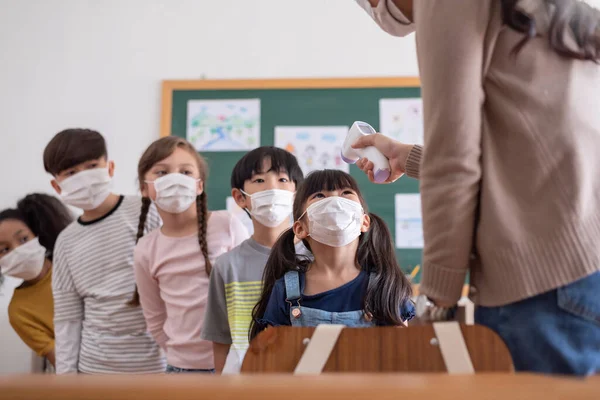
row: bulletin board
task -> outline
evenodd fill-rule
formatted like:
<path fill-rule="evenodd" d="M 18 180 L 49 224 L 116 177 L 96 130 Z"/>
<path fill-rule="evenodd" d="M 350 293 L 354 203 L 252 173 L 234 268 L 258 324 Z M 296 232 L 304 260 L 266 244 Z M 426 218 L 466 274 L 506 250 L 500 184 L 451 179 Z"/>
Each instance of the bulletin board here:
<path fill-rule="evenodd" d="M 275 145 L 275 132 L 278 127 L 319 126 L 350 127 L 355 120 L 366 121 L 379 131 L 381 99 L 403 99 L 420 101 L 420 83 L 417 77 L 400 78 L 277 79 L 261 80 L 164 80 L 162 87 L 162 103 L 161 136 L 174 135 L 186 138 L 192 134 L 194 127 L 200 127 L 208 120 L 215 117 L 202 114 L 207 105 L 225 110 L 234 106 L 247 113 L 255 113 L 258 100 L 260 117 L 253 115 L 242 121 L 237 121 L 231 116 L 231 124 L 246 130 L 250 134 L 239 133 L 247 146 L 266 145 Z M 348 171 L 357 181 L 371 211 L 384 219 L 395 238 L 396 223 L 395 194 L 419 194 L 419 181 L 404 176 L 394 184 L 378 185 L 370 183 L 365 175 L 355 166 L 351 165 Z M 209 164 L 209 177 L 205 186 L 209 201 L 209 210 L 226 209 L 226 198 L 231 194 L 230 175 L 235 164 L 247 150 L 221 151 L 200 151 Z M 410 274 L 416 266 L 421 264 L 422 248 L 397 248 L 396 253 L 401 266 L 406 273 Z M 206 146 L 220 146 L 214 142 L 205 141 Z M 234 98 L 236 106 L 226 103 Z M 191 113 L 197 113 L 203 117 L 198 119 Z M 413 281 L 419 282 L 420 272 Z M 322 156 L 323 163 L 329 157 Z M 254 125 L 258 119 L 259 127 Z"/>

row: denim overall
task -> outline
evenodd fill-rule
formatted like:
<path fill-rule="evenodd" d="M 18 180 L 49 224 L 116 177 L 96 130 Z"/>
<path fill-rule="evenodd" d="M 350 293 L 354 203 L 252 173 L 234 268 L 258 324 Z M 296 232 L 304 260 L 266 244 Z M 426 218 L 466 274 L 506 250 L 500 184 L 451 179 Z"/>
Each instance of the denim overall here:
<path fill-rule="evenodd" d="M 362 310 L 343 312 L 330 312 L 301 306 L 302 294 L 301 296 L 299 275 L 297 271 L 289 271 L 284 276 L 286 292 L 286 301 L 290 306 L 290 320 L 292 326 L 303 327 L 314 327 L 320 324 L 338 324 L 345 325 L 349 327 L 372 327 L 376 325 L 370 316 Z"/>

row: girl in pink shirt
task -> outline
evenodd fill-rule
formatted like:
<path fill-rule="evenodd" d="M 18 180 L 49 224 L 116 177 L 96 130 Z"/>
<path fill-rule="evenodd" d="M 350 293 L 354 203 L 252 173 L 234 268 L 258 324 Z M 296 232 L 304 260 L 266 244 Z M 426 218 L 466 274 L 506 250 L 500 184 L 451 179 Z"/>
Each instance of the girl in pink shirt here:
<path fill-rule="evenodd" d="M 212 343 L 199 339 L 207 300 L 211 262 L 220 255 L 230 250 L 248 238 L 248 232 L 241 222 L 226 211 L 208 212 L 206 194 L 203 189 L 207 171 L 206 163 L 189 142 L 181 138 L 170 136 L 155 141 L 143 154 L 138 166 L 138 173 L 143 200 L 139 224 L 138 243 L 134 252 L 134 266 L 138 289 L 132 303 L 141 304 L 149 331 L 167 355 L 167 372 L 212 372 L 214 367 Z M 163 222 L 162 226 L 143 237 L 145 219 L 152 201 L 156 205 Z"/>

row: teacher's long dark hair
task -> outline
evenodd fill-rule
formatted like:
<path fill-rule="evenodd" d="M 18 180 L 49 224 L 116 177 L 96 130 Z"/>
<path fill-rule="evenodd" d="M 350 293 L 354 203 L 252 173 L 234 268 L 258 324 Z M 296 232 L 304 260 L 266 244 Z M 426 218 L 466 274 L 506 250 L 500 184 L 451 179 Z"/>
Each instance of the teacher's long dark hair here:
<path fill-rule="evenodd" d="M 541 22 L 536 20 L 533 12 L 529 14 L 519 6 L 520 0 L 502 0 L 503 22 L 514 30 L 524 33 L 526 37 L 517 47 L 514 52 L 518 53 L 525 46 L 528 40 L 542 34 L 547 36 L 550 47 L 558 53 L 566 57 L 584 60 L 591 60 L 597 62 L 600 58 L 600 11 L 580 0 L 540 0 L 540 5 L 545 6 L 550 16 L 550 22 L 546 32 L 540 32 Z"/>
<path fill-rule="evenodd" d="M 373 316 L 374 321 L 386 325 L 402 325 L 403 321 L 400 313 L 401 307 L 412 297 L 412 287 L 398 265 L 390 232 L 383 220 L 375 214 L 369 213 L 371 224 L 369 231 L 360 236 L 356 257 L 358 265 L 369 273 L 375 273 L 374 279 L 370 279 L 363 302 L 365 310 L 369 310 Z M 261 297 L 253 310 L 249 335 L 250 341 L 265 327 L 256 322 L 264 315 L 271 293 L 276 281 L 283 277 L 286 272 L 293 270 L 307 271 L 311 263 L 308 257 L 295 253 L 294 230 L 290 229 L 282 234 L 272 249 L 263 274 L 263 287 Z M 336 170 L 313 171 L 298 188 L 293 205 L 293 220 L 298 220 L 304 212 L 308 200 L 313 194 L 323 191 L 330 191 L 348 189 L 355 191 L 365 212 L 368 213 L 368 209 L 356 182 L 349 174 Z M 310 244 L 305 240 L 304 245 L 310 250 Z"/>

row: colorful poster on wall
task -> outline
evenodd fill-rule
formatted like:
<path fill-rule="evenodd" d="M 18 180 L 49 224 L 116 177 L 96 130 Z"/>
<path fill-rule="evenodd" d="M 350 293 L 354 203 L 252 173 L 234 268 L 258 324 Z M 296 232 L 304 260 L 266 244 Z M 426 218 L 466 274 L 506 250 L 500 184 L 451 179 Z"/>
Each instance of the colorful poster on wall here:
<path fill-rule="evenodd" d="M 395 231 L 396 247 L 402 249 L 419 249 L 423 248 L 423 231 L 422 224 L 421 203 L 420 194 L 395 194 Z"/>
<path fill-rule="evenodd" d="M 226 100 L 189 100 L 187 106 L 187 128 L 186 137 L 195 147 L 198 152 L 247 151 L 260 146 L 260 99 L 230 99 Z"/>
<path fill-rule="evenodd" d="M 245 211 L 237 205 L 233 197 L 230 196 L 226 198 L 226 210 L 241 221 L 247 229 L 249 234 L 252 235 L 254 231 L 252 221 Z"/>
<path fill-rule="evenodd" d="M 305 175 L 312 171 L 324 169 L 337 169 L 345 172 L 349 172 L 349 165 L 341 160 L 341 148 L 348 131 L 349 127 L 345 126 L 277 126 L 275 129 L 275 146 L 285 149 L 296 156 L 301 167 Z"/>
<path fill-rule="evenodd" d="M 396 98 L 392 99 L 379 99 L 380 132 L 396 140 L 409 144 L 423 144 L 423 113 L 422 100 L 419 98 Z"/>

